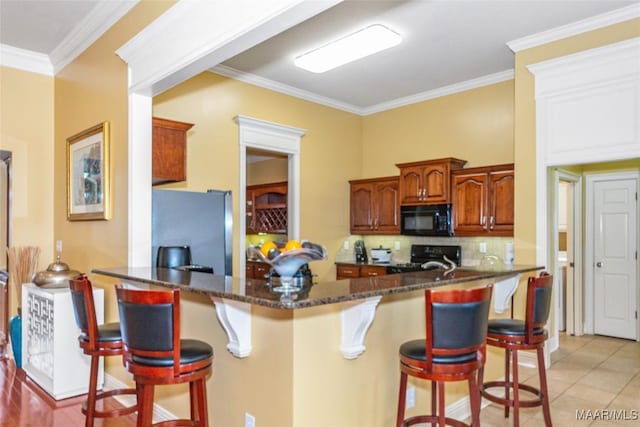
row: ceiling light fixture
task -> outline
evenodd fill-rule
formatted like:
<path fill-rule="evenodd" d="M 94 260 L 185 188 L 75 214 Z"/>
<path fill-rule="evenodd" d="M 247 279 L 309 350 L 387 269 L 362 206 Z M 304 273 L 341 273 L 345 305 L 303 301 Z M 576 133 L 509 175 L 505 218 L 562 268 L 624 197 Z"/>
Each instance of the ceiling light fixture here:
<path fill-rule="evenodd" d="M 309 52 L 298 57 L 294 61 L 295 65 L 306 70 L 316 73 L 321 73 L 345 64 L 381 51 L 397 45 L 402 41 L 400 35 L 379 24 L 374 24 Z"/>

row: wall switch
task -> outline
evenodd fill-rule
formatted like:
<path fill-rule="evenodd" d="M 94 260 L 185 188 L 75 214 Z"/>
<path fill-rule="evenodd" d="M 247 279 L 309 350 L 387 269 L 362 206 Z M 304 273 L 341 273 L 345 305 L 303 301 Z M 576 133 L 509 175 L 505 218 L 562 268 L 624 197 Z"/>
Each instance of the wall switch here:
<path fill-rule="evenodd" d="M 481 242 L 479 245 L 479 252 L 484 254 L 485 253 L 487 252 L 487 244 L 485 242 Z"/>
<path fill-rule="evenodd" d="M 349 240 L 345 240 L 343 243 L 343 248 L 344 250 L 348 250 L 349 248 Z"/>
<path fill-rule="evenodd" d="M 394 246 L 395 246 L 395 250 L 397 251 L 400 250 L 401 246 L 400 245 L 400 241 L 395 241 Z"/>
<path fill-rule="evenodd" d="M 244 427 L 254 427 L 256 426 L 255 421 L 255 417 L 248 413 L 245 413 L 245 423 Z"/>
<path fill-rule="evenodd" d="M 415 386 L 411 386 L 407 388 L 406 393 L 406 409 L 414 408 L 415 404 Z"/>

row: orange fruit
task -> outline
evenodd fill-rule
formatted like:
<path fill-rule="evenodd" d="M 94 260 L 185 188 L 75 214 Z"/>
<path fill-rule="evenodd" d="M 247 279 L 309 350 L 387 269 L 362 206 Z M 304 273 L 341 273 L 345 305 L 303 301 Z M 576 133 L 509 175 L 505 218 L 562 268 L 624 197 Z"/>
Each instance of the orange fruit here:
<path fill-rule="evenodd" d="M 273 250 L 271 249 L 276 249 L 277 247 L 275 243 L 271 241 L 269 241 L 264 243 L 263 243 L 260 248 L 262 254 L 266 257 L 268 257 L 269 251 Z"/>
<path fill-rule="evenodd" d="M 294 249 L 298 249 L 302 248 L 302 244 L 299 241 L 295 240 L 290 240 L 286 243 L 285 247 L 285 251 L 293 250 Z"/>

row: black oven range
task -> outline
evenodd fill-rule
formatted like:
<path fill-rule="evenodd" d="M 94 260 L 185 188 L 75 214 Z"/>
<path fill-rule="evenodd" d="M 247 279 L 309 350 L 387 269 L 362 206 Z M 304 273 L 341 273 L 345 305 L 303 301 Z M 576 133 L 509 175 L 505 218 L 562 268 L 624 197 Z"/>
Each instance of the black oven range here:
<path fill-rule="evenodd" d="M 436 268 L 425 264 L 434 261 L 448 265 L 447 259 L 459 266 L 461 265 L 461 247 L 452 245 L 435 245 L 413 244 L 411 247 L 410 263 L 389 265 L 386 270 L 388 274 L 404 273 L 408 272 L 426 270 Z"/>

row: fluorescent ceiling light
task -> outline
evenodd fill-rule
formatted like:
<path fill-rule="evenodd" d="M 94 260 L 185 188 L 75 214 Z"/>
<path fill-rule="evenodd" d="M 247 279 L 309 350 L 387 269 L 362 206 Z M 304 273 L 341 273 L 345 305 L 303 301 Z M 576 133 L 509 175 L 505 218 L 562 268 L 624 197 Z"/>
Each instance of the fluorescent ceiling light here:
<path fill-rule="evenodd" d="M 381 51 L 399 44 L 402 40 L 398 34 L 379 24 L 375 24 L 332 42 L 298 57 L 294 61 L 295 65 L 306 70 L 316 73 L 321 73 L 345 64 Z"/>

